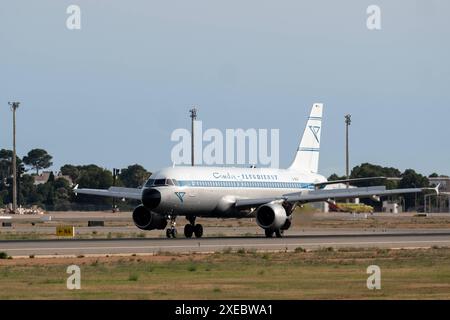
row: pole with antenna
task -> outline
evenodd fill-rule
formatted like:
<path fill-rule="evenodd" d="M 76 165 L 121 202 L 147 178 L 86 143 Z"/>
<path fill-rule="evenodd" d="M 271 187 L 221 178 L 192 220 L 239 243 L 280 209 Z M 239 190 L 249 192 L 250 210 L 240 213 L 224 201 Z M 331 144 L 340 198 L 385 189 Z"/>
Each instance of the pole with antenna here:
<path fill-rule="evenodd" d="M 195 164 L 194 152 L 195 148 L 194 143 L 194 131 L 195 121 L 197 118 L 197 110 L 194 106 L 193 108 L 189 110 L 191 119 L 191 165 L 194 166 Z"/>
<path fill-rule="evenodd" d="M 8 102 L 13 113 L 13 154 L 12 161 L 13 185 L 12 196 L 13 200 L 13 204 L 12 208 L 14 214 L 17 210 L 17 173 L 16 152 L 16 111 L 18 108 L 20 104 L 20 102 Z"/>

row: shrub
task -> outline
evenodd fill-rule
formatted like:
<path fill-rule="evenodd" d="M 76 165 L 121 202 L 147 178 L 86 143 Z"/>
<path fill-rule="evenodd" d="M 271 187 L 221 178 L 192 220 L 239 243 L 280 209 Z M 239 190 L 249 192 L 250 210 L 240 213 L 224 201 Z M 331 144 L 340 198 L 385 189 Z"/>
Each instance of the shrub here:
<path fill-rule="evenodd" d="M 137 274 L 130 274 L 128 280 L 129 281 L 134 281 L 134 282 L 138 281 L 139 277 Z"/>
<path fill-rule="evenodd" d="M 197 269 L 198 268 L 194 265 L 190 265 L 188 268 L 188 271 L 191 272 L 195 272 Z"/>
<path fill-rule="evenodd" d="M 5 252 L 0 252 L 0 259 L 8 259 L 9 257 L 7 253 Z"/>
<path fill-rule="evenodd" d="M 230 254 L 232 252 L 232 248 L 230 247 L 228 247 L 224 249 L 223 252 L 225 254 Z"/>

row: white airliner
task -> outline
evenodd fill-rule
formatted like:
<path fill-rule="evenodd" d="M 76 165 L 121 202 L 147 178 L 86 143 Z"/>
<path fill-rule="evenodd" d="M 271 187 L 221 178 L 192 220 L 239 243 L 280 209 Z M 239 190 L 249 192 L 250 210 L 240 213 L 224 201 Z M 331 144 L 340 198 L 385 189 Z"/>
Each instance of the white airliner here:
<path fill-rule="evenodd" d="M 297 206 L 307 203 L 342 199 L 379 197 L 400 194 L 422 192 L 422 189 L 405 189 L 387 190 L 384 186 L 364 188 L 325 190 L 324 185 L 365 179 L 358 179 L 328 182 L 326 178 L 318 173 L 323 108 L 323 104 L 315 103 L 313 107 L 299 147 L 291 166 L 287 169 L 189 166 L 165 168 L 152 174 L 142 189 L 112 187 L 107 190 L 89 189 L 75 189 L 74 193 L 141 200 L 142 204 L 133 211 L 132 217 L 136 226 L 144 230 L 164 230 L 170 220 L 171 225 L 166 231 L 167 237 L 176 237 L 175 219 L 179 216 L 185 216 L 189 222 L 184 229 L 184 233 L 187 238 L 195 237 L 200 238 L 203 234 L 203 226 L 195 223 L 196 217 L 233 218 L 256 217 L 257 224 L 264 230 L 267 237 L 280 236 L 291 227 L 292 214 Z"/>

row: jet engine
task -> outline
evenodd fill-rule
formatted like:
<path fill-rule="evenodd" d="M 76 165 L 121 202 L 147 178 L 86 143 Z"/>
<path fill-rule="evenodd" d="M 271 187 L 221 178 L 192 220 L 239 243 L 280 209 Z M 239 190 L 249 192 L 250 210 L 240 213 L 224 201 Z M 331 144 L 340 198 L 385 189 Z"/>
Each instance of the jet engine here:
<path fill-rule="evenodd" d="M 132 217 L 135 224 L 139 229 L 146 230 L 155 230 L 153 229 L 164 230 L 167 225 L 167 219 L 163 216 L 152 212 L 144 206 L 140 205 L 133 210 Z"/>
<path fill-rule="evenodd" d="M 259 226 L 264 229 L 269 230 L 267 229 L 274 230 L 287 230 L 291 226 L 291 222 L 292 216 L 287 214 L 286 210 L 281 204 L 277 203 L 267 204 L 262 206 L 257 209 L 256 216 L 256 220 Z"/>

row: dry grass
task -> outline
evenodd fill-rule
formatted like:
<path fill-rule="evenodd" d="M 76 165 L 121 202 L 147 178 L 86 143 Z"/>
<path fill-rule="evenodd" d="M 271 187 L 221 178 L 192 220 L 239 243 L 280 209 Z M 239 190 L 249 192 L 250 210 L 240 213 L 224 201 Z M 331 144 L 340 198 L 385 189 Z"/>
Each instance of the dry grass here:
<path fill-rule="evenodd" d="M 227 250 L 221 253 L 205 255 L 187 255 L 167 254 L 155 256 L 138 256 L 134 257 L 33 259 L 0 260 L 0 299 L 263 299 L 450 299 L 450 248 L 435 248 L 427 250 L 344 249 L 338 251 L 325 249 L 312 252 L 305 252 L 298 250 L 294 253 L 262 253 Z M 72 264 L 80 266 L 82 274 L 82 289 L 78 291 L 70 291 L 66 289 L 66 267 Z M 366 287 L 367 267 L 374 264 L 380 266 L 382 271 L 382 291 L 369 291 Z"/>

